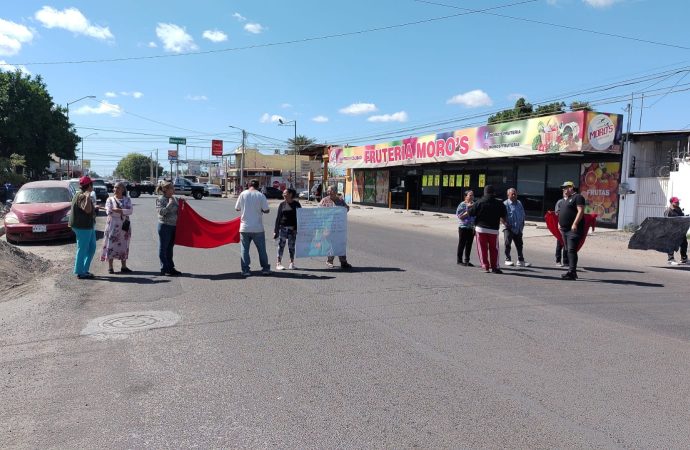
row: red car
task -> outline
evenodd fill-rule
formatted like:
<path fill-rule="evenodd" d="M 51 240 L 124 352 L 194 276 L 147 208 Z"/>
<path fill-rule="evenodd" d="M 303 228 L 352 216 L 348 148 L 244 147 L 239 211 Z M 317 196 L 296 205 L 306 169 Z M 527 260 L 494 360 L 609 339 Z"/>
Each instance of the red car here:
<path fill-rule="evenodd" d="M 60 239 L 71 239 L 75 236 L 68 224 L 72 198 L 74 193 L 70 186 L 68 181 L 38 181 L 24 184 L 17 193 L 10 210 L 4 217 L 4 221 L 7 241 L 11 243 L 16 243 L 30 241 L 42 241 Z"/>

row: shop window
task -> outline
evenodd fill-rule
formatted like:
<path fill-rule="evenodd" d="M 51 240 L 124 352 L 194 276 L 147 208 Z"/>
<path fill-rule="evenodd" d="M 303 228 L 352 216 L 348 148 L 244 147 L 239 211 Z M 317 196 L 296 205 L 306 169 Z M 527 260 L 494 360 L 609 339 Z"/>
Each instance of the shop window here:
<path fill-rule="evenodd" d="M 545 174 L 546 167 L 545 163 L 533 165 L 522 165 L 518 166 L 517 185 L 518 197 L 522 203 L 527 215 L 533 217 L 543 217 L 544 208 Z"/>
<path fill-rule="evenodd" d="M 421 207 L 428 209 L 437 209 L 439 206 L 439 198 L 441 179 L 440 171 L 425 170 L 422 179 L 422 184 Z"/>
<path fill-rule="evenodd" d="M 554 210 L 556 202 L 562 198 L 562 192 L 561 185 L 566 181 L 573 181 L 577 187 L 579 185 L 580 171 L 580 164 L 578 163 L 562 164 L 554 163 L 547 166 L 547 178 L 544 205 L 544 210 Z"/>

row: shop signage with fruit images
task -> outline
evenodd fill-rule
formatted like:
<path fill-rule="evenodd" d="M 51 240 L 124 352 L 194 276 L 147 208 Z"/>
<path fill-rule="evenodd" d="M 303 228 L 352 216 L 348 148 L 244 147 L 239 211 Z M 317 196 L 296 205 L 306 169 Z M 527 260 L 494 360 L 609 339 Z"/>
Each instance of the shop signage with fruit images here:
<path fill-rule="evenodd" d="M 614 225 L 617 223 L 618 203 L 618 187 L 620 179 L 620 163 L 613 162 L 587 163 L 581 165 L 580 192 L 586 199 L 585 213 L 592 213 L 597 214 L 597 222 L 603 224 L 609 224 Z"/>

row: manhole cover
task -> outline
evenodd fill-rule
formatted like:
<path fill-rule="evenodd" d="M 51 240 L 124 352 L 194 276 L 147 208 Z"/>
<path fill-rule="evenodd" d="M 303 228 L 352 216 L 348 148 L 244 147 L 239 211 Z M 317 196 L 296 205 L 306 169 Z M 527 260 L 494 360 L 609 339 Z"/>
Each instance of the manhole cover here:
<path fill-rule="evenodd" d="M 169 311 L 146 311 L 142 312 L 131 312 L 115 314 L 94 319 L 90 321 L 80 334 L 83 336 L 89 336 L 102 339 L 111 338 L 124 338 L 129 334 L 141 331 L 172 326 L 177 323 L 180 319 L 179 315 Z"/>

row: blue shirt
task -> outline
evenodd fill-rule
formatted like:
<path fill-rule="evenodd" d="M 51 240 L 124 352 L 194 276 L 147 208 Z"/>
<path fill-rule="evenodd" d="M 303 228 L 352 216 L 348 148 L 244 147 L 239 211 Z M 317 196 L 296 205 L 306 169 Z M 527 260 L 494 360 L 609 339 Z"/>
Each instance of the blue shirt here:
<path fill-rule="evenodd" d="M 460 215 L 468 210 L 468 206 L 463 200 L 458 206 L 456 211 L 456 215 L 459 221 L 459 228 L 474 228 L 475 224 L 475 217 L 468 215 L 461 219 Z"/>
<path fill-rule="evenodd" d="M 523 206 L 519 200 L 512 202 L 509 198 L 503 202 L 506 207 L 507 216 L 506 217 L 506 222 L 510 225 L 510 229 L 513 233 L 518 234 L 522 234 L 524 226 L 525 220 L 525 214 Z"/>

